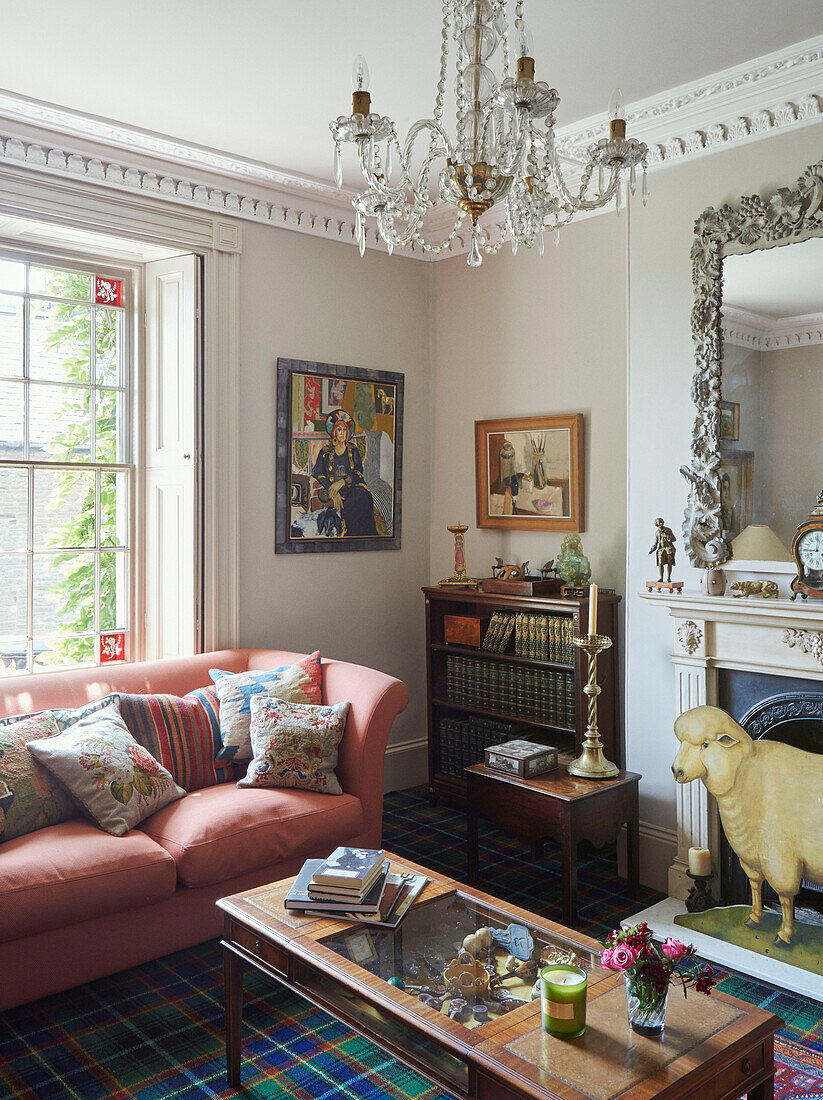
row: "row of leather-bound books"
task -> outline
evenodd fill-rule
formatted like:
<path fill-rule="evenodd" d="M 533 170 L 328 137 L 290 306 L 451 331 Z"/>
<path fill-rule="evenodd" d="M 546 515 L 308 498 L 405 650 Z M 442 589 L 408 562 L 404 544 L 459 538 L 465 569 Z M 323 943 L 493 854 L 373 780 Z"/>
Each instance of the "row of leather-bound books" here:
<path fill-rule="evenodd" d="M 517 656 L 571 665 L 574 661 L 573 632 L 573 621 L 570 615 L 549 615 L 499 610 L 493 613 L 482 642 L 482 649 L 493 652 L 514 652 Z"/>
<path fill-rule="evenodd" d="M 509 714 L 522 719 L 530 719 L 569 730 L 575 729 L 575 687 L 573 671 L 547 670 L 458 656 L 448 656 L 446 663 L 446 697 L 447 701 Z"/>
<path fill-rule="evenodd" d="M 509 740 L 517 734 L 521 726 L 507 722 L 478 716 L 471 716 L 463 718 L 445 716 L 440 719 L 439 728 L 439 770 L 444 774 L 462 777 L 464 768 L 484 761 L 485 749 Z"/>

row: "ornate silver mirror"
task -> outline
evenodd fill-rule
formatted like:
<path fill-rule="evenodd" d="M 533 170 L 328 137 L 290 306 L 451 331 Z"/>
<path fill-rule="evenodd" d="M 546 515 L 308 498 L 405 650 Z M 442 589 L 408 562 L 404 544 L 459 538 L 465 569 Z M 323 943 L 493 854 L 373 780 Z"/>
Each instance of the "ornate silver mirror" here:
<path fill-rule="evenodd" d="M 680 467 L 690 486 L 683 530 L 685 548 L 693 565 L 700 567 L 720 565 L 730 557 L 732 539 L 750 528 L 775 546 L 773 557 L 786 557 L 796 525 L 805 518 L 823 482 L 823 161 L 806 169 L 794 188 L 780 188 L 770 199 L 745 195 L 737 207 L 708 208 L 696 222 L 692 255 L 695 298 L 691 321 L 697 359 L 691 394 L 696 407 L 690 465 Z"/>

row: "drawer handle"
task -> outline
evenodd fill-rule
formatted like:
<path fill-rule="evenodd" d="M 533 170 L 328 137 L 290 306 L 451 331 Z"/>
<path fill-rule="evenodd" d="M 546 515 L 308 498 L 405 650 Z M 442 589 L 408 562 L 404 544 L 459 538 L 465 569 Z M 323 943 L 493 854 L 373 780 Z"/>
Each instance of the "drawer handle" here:
<path fill-rule="evenodd" d="M 741 1069 L 743 1074 L 748 1074 L 751 1069 L 751 1063 L 749 1058 L 744 1058 L 741 1065 Z"/>
<path fill-rule="evenodd" d="M 258 938 L 255 942 L 255 949 L 258 953 L 262 953 L 262 943 Z M 744 1072 L 748 1072 L 748 1070 L 744 1070 Z"/>

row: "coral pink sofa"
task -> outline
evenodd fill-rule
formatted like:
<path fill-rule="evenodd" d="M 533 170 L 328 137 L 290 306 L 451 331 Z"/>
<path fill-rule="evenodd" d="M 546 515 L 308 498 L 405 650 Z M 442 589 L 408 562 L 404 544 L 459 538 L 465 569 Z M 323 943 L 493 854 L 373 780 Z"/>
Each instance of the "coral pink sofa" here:
<path fill-rule="evenodd" d="M 337 772 L 344 794 L 340 796 L 293 790 L 239 789 L 231 782 L 194 791 L 153 815 L 122 838 L 112 837 L 82 817 L 0 843 L 0 1010 L 142 963 L 219 935 L 223 920 L 214 903 L 217 898 L 293 874 L 307 857 L 324 856 L 341 843 L 374 847 L 381 844 L 384 754 L 392 721 L 408 704 L 408 690 L 401 681 L 375 670 L 335 660 L 322 660 L 323 702 L 351 701 Z M 271 650 L 227 650 L 185 658 L 15 677 L 0 682 L 0 717 L 58 707 L 74 707 L 112 692 L 183 694 L 211 683 L 207 669 L 217 667 L 231 672 L 289 664 L 305 655 Z"/>

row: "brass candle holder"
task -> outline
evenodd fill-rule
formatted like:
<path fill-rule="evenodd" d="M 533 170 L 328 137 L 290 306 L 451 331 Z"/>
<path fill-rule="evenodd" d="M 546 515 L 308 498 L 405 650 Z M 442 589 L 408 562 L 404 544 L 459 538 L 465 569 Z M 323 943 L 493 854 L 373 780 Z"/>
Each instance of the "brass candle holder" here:
<path fill-rule="evenodd" d="M 583 689 L 588 699 L 588 725 L 580 756 L 567 766 L 569 774 L 586 779 L 599 780 L 616 778 L 620 772 L 617 766 L 605 758 L 597 724 L 597 698 L 601 690 L 596 680 L 597 668 L 597 654 L 611 647 L 612 641 L 607 635 L 589 634 L 572 638 L 573 644 L 585 651 L 588 657 L 588 681 Z"/>

